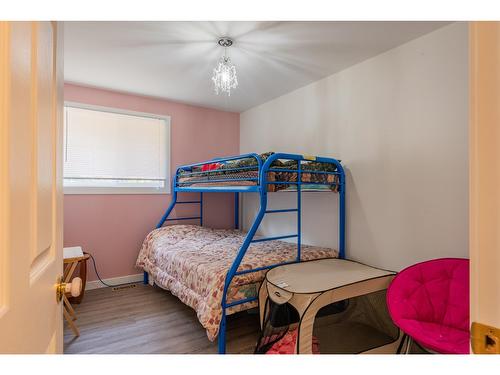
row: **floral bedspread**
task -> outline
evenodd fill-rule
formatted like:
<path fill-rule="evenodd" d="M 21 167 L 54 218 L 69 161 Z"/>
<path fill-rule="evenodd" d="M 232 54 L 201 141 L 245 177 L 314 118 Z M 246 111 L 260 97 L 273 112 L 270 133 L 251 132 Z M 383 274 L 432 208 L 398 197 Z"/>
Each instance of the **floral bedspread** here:
<path fill-rule="evenodd" d="M 194 309 L 200 322 L 207 331 L 208 338 L 213 342 L 217 336 L 222 313 L 221 302 L 225 277 L 245 237 L 246 233 L 237 230 L 211 229 L 193 225 L 173 225 L 154 230 L 147 235 L 139 254 L 136 265 L 148 272 L 157 285 L 168 290 L 186 304 Z M 295 259 L 297 251 L 296 244 L 278 241 L 252 243 L 241 263 L 239 270 L 251 269 Z M 258 283 L 263 279 L 265 271 L 236 276 L 233 280 L 228 296 L 228 302 L 255 295 Z M 338 252 L 333 249 L 301 245 L 302 260 L 337 257 Z M 226 312 L 229 314 L 256 306 L 256 302 L 235 306 Z"/>

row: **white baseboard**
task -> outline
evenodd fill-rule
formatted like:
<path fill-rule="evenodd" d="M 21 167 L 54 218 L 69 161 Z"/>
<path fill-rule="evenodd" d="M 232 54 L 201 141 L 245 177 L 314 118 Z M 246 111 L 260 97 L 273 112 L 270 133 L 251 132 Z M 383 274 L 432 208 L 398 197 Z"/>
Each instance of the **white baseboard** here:
<path fill-rule="evenodd" d="M 130 275 L 118 277 L 113 278 L 103 279 L 103 281 L 111 285 L 115 285 L 125 283 L 139 282 L 143 280 L 143 273 L 138 274 Z M 85 291 L 86 290 L 91 290 L 105 287 L 107 286 L 103 284 L 98 280 L 93 280 L 95 281 L 90 281 L 86 283 Z"/>

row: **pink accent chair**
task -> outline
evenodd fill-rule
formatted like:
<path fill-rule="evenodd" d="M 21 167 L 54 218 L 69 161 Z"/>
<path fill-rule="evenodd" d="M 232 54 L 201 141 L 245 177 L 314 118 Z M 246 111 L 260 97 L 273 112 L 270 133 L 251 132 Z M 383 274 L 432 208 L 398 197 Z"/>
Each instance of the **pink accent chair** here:
<path fill-rule="evenodd" d="M 442 258 L 416 264 L 405 269 L 396 276 L 389 287 L 387 293 L 387 303 L 389 312 L 394 322 L 404 333 L 398 352 L 400 353 L 406 339 L 406 353 L 409 352 L 412 340 L 428 351 L 446 354 L 469 354 L 469 260 L 457 258 Z"/>

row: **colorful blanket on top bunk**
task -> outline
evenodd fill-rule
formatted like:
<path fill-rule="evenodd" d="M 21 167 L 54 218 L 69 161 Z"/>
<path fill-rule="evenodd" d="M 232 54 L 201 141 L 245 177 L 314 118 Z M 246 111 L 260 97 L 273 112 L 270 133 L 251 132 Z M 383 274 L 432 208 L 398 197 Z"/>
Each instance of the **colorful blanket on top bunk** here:
<path fill-rule="evenodd" d="M 255 179 L 259 177 L 258 172 L 258 166 L 255 158 L 247 158 L 230 161 L 223 163 L 216 162 L 194 167 L 189 171 L 181 170 L 178 179 L 178 185 L 184 187 L 223 186 L 250 186 L 258 184 Z M 315 173 L 314 172 L 336 172 L 336 165 L 329 163 L 324 163 L 313 161 L 302 162 L 302 174 L 302 190 L 327 190 L 338 191 L 338 175 Z M 268 172 L 268 181 L 277 182 L 297 182 L 298 172 L 282 171 Z M 297 170 L 297 161 L 293 160 L 286 161 L 282 161 L 278 159 L 270 166 L 275 169 Z M 296 190 L 296 184 L 271 184 L 267 186 L 269 191 L 292 190 Z M 270 152 L 259 155 L 264 163 L 273 152 Z M 216 180 L 218 182 L 209 182 L 210 179 Z"/>
<path fill-rule="evenodd" d="M 212 341 L 217 337 L 222 312 L 221 303 L 225 277 L 247 233 L 237 230 L 210 229 L 193 225 L 172 225 L 153 230 L 145 239 L 139 254 L 136 265 L 149 273 L 151 280 L 161 287 L 168 290 L 186 304 L 194 309 L 200 322 L 207 331 L 208 338 Z M 280 241 L 257 242 L 250 246 L 238 270 L 252 269 L 278 263 L 295 260 L 297 253 L 297 244 Z M 227 302 L 257 296 L 259 286 L 264 277 L 265 271 L 235 276 L 227 295 Z M 338 257 L 338 252 L 333 249 L 301 245 L 302 260 Z M 257 306 L 255 301 L 229 308 L 226 313 L 230 314 Z"/>

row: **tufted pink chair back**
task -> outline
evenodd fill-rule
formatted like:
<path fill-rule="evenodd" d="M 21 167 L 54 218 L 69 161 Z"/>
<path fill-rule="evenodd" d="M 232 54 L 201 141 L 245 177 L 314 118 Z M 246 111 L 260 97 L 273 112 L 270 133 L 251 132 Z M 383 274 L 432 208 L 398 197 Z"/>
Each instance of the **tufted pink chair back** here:
<path fill-rule="evenodd" d="M 388 289 L 387 300 L 390 315 L 397 326 L 419 343 L 427 348 L 440 353 L 469 354 L 469 260 L 457 258 L 444 258 L 423 262 L 406 268 L 397 275 Z"/>

